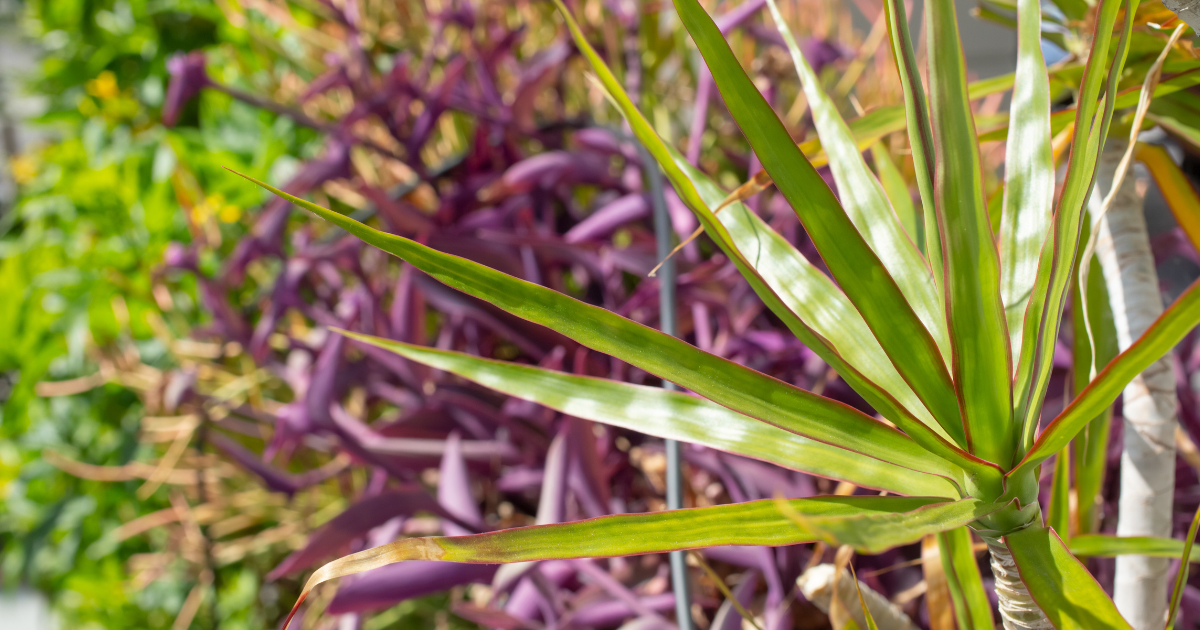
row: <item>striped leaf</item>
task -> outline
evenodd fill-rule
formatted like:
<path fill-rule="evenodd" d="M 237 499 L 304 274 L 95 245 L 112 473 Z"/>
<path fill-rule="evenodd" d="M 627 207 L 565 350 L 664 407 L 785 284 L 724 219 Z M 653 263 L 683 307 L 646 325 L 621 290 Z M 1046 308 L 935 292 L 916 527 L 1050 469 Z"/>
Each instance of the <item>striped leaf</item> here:
<path fill-rule="evenodd" d="M 818 541 L 849 545 L 870 554 L 921 539 L 926 534 L 963 525 L 999 507 L 968 499 L 952 502 L 939 499 L 887 497 L 818 497 L 785 501 L 786 514 L 774 500 L 640 514 L 623 514 L 561 524 L 524 527 L 468 536 L 407 539 L 340 558 L 321 567 L 310 577 L 283 628 L 316 584 L 398 562 L 415 560 L 494 564 L 556 559 L 624 556 L 727 545 L 779 546 Z"/>
<path fill-rule="evenodd" d="M 1010 421 L 1012 369 L 1003 306 L 1000 295 L 1000 265 L 983 194 L 980 155 L 966 85 L 966 66 L 959 37 L 953 0 L 930 0 L 926 7 L 929 54 L 930 107 L 934 150 L 934 200 L 942 245 L 955 385 L 964 415 L 968 445 L 972 454 L 1005 467 L 1011 463 L 1014 446 L 1014 424 Z"/>
<path fill-rule="evenodd" d="M 570 374 L 524 365 L 413 345 L 382 338 L 342 331 L 349 338 L 390 351 L 422 364 L 457 375 L 510 396 L 528 400 L 569 415 L 669 439 L 698 444 L 817 475 L 905 495 L 958 496 L 956 487 L 948 480 L 859 455 L 843 449 L 796 435 L 697 397 L 668 390 Z"/>
<path fill-rule="evenodd" d="M 1121 617 L 1112 601 L 1088 571 L 1071 553 L 1055 532 L 1051 529 L 1034 526 L 1005 537 L 1005 542 L 1017 565 L 1021 579 L 1038 605 L 1057 630 L 1132 630 L 1131 626 Z"/>

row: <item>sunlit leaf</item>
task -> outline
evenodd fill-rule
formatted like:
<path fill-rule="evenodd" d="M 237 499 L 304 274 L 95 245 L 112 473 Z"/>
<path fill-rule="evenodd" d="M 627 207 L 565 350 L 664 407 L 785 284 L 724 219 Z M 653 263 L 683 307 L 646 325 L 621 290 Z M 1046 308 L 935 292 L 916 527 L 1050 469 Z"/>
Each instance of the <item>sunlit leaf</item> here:
<path fill-rule="evenodd" d="M 820 441 L 833 444 L 906 467 L 956 478 L 955 467 L 944 459 L 928 457 L 930 453 L 903 434 L 847 406 L 825 399 L 750 369 L 702 351 L 678 339 L 538 285 L 508 276 L 472 261 L 445 254 L 402 237 L 378 231 L 345 216 L 286 193 L 257 180 L 243 177 L 335 224 L 368 243 L 402 259 L 449 286 L 489 302 L 517 316 L 547 326 L 597 351 L 608 353 L 735 410 Z"/>
<path fill-rule="evenodd" d="M 1107 629 L 1132 630 L 1131 626 L 1122 618 L 1112 601 L 1088 571 L 1070 552 L 1053 530 L 1036 526 L 1005 536 L 1005 542 L 1016 562 L 1022 580 L 1041 609 L 1057 630 L 1094 630 Z"/>
<path fill-rule="evenodd" d="M 885 497 L 816 497 L 785 501 L 794 515 L 801 515 L 801 522 L 783 514 L 773 499 L 692 509 L 608 516 L 583 521 L 517 528 L 469 536 L 407 539 L 346 556 L 321 567 L 309 578 L 284 627 L 315 585 L 331 580 L 401 561 L 418 560 L 496 564 L 539 560 L 621 556 L 728 545 L 780 546 L 815 541 L 849 545 L 870 554 L 917 540 L 926 534 L 966 524 L 1000 507 L 969 499 L 949 502 L 940 499 Z"/>
<path fill-rule="evenodd" d="M 892 361 L 927 407 L 938 408 L 953 396 L 953 385 L 933 338 L 908 304 L 899 288 L 841 208 L 830 190 L 790 139 L 782 123 L 743 70 L 718 29 L 696 0 L 678 0 L 676 5 L 682 20 L 699 48 L 730 111 L 779 189 L 797 213 L 824 260 L 847 296 L 861 314 Z"/>
<path fill-rule="evenodd" d="M 1017 478 L 1064 447 L 1094 418 L 1113 402 L 1128 383 L 1182 340 L 1200 321 L 1200 280 L 1190 286 L 1146 331 L 1143 335 L 1105 367 L 1077 398 L 1047 426 L 1023 460 L 1007 475 L 1011 478 Z"/>
<path fill-rule="evenodd" d="M 1000 292 L 1000 262 L 983 195 L 980 156 L 966 85 L 966 65 L 959 38 L 954 0 L 931 0 L 926 7 L 926 28 L 929 35 L 929 73 L 931 117 L 934 152 L 934 201 L 939 225 L 946 281 L 945 288 L 953 355 L 954 379 L 966 429 L 967 441 L 973 454 L 1002 466 L 1010 465 L 1014 446 L 1014 425 L 1010 420 L 1012 371 L 1009 344 Z"/>
<path fill-rule="evenodd" d="M 526 365 L 492 360 L 454 352 L 433 349 L 350 332 L 341 333 L 353 339 L 379 347 L 437 369 L 447 371 L 503 393 L 538 403 L 569 415 L 634 430 L 659 437 L 703 445 L 830 478 L 843 479 L 862 486 L 888 490 L 899 494 L 958 496 L 955 487 L 945 479 L 916 472 L 795 435 L 697 397 L 662 389 L 564 373 Z"/>

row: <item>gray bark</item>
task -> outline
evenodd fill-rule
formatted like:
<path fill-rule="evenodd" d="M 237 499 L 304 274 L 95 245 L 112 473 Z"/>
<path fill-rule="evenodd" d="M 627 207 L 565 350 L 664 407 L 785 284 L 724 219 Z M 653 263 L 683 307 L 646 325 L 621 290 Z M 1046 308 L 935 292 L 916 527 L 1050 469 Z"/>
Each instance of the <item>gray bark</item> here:
<path fill-rule="evenodd" d="M 1053 626 L 1030 595 L 1025 585 L 1020 578 L 1015 562 L 1006 546 L 999 540 L 984 536 L 984 541 L 988 544 L 992 572 L 995 579 L 995 589 L 997 594 L 1002 625 L 1005 630 L 1053 630 Z"/>
<path fill-rule="evenodd" d="M 1127 385 L 1123 393 L 1124 445 L 1121 461 L 1121 480 L 1117 532 L 1119 536 L 1172 536 L 1171 510 L 1174 490 L 1176 405 L 1175 381 L 1168 357 L 1158 360 Z M 1095 189 L 1088 203 L 1094 230 L 1098 231 L 1095 253 L 1105 278 L 1121 350 L 1126 350 L 1162 313 L 1163 305 L 1143 212 L 1143 201 L 1136 191 L 1136 177 L 1126 176 L 1107 213 L 1102 213 L 1102 201 L 1112 187 L 1114 172 L 1128 144 L 1123 141 L 1109 140 L 1102 155 Z M 1158 630 L 1165 623 L 1168 591 L 1167 576 L 1169 559 L 1141 556 L 1118 556 L 1113 596 L 1119 611 L 1136 630 Z"/>
<path fill-rule="evenodd" d="M 1196 32 L 1200 32 L 1200 0 L 1164 0 L 1164 5 L 1169 9 L 1178 15 L 1180 19 L 1186 23 Z"/>

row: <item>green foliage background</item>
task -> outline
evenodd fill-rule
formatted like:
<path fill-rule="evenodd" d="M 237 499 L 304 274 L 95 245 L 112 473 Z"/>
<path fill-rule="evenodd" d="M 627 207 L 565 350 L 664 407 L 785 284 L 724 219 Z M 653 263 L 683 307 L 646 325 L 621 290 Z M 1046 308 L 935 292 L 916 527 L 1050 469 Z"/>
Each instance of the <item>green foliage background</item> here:
<path fill-rule="evenodd" d="M 135 497 L 141 481 L 114 483 L 83 480 L 62 472 L 41 459 L 44 448 L 95 465 L 118 466 L 138 458 L 137 429 L 142 410 L 136 393 L 112 383 L 79 395 L 42 398 L 34 393 L 38 381 L 70 379 L 95 374 L 98 364 L 87 348 L 135 347 L 145 363 L 162 369 L 170 366 L 165 346 L 154 337 L 147 314 L 160 314 L 176 335 L 205 322 L 189 278 L 167 279 L 176 309 L 164 315 L 152 294 L 154 275 L 169 242 L 189 240 L 187 223 L 170 178 L 183 157 L 204 193 L 239 209 L 259 204 L 259 195 L 221 168 L 226 166 L 281 178 L 314 149 L 315 134 L 218 95 L 207 94 L 189 106 L 179 126 L 168 131 L 158 121 L 167 81 L 166 60 L 177 52 L 205 48 L 226 70 L 225 79 L 252 83 L 286 67 L 289 61 L 252 43 L 245 30 L 231 28 L 215 4 L 188 0 L 37 0 L 26 2 L 25 31 L 45 48 L 37 78 L 24 89 L 49 97 L 48 111 L 33 123 L 48 131 L 53 141 L 30 149 L 10 164 L 21 186 L 18 200 L 0 221 L 0 292 L 0 372 L 4 377 L 0 429 L 0 572 L 5 588 L 27 583 L 48 593 L 63 628 L 169 628 L 194 582 L 181 565 L 141 589 L 130 589 L 125 560 L 160 544 L 153 532 L 115 545 L 102 539 L 102 533 L 141 515 L 170 506 L 164 489 L 142 502 Z M 259 628 L 278 615 L 290 594 L 260 583 L 279 555 L 257 555 L 221 569 L 219 607 L 201 609 L 195 627 L 210 627 L 215 612 L 222 628 Z M 245 229 L 237 214 L 220 227 L 229 246 Z M 201 263 L 211 270 L 218 264 L 215 256 Z"/>

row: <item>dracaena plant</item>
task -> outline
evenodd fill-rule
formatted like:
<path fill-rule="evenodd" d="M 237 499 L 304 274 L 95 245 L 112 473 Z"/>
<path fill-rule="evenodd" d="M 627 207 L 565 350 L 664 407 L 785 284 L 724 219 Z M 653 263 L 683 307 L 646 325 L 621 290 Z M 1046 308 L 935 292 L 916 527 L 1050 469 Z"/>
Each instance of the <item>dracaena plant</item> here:
<path fill-rule="evenodd" d="M 311 326 L 343 327 L 423 345 L 432 328 L 436 345 L 638 382 L 647 376 L 445 287 L 337 230 L 287 223 L 290 205 L 277 198 L 260 212 L 245 238 L 207 239 L 219 221 L 209 202 L 187 214 L 196 223 L 192 243 L 168 248 L 166 278 L 194 276 L 212 324 L 191 333 L 244 351 L 238 362 L 284 378 L 265 384 L 259 401 L 242 394 L 225 400 L 208 370 L 185 364 L 176 375 L 185 385 L 174 413 L 204 412 L 220 427 L 194 443 L 255 474 L 268 489 L 290 496 L 315 490 L 339 472 L 314 445 L 353 453 L 348 470 L 370 471 L 371 480 L 339 515 L 265 577 L 285 584 L 362 537 L 368 547 L 391 541 L 393 518 L 427 510 L 431 501 L 399 498 L 441 456 L 436 504 L 462 516 L 469 527 L 446 521 L 446 532 L 475 533 L 499 524 L 552 522 L 640 507 L 660 494 L 633 472 L 656 448 L 633 434 L 628 458 L 613 444 L 618 432 L 603 429 L 595 440 L 591 423 L 563 417 L 519 400 L 507 400 L 446 373 L 414 366 L 385 351 L 312 331 Z M 219 52 L 174 57 L 165 118 L 181 112 L 188 99 L 213 90 L 325 131 L 326 150 L 279 187 L 296 195 L 325 194 L 385 229 L 590 299 L 653 326 L 658 318 L 655 280 L 630 287 L 629 274 L 644 276 L 653 264 L 654 242 L 645 226 L 651 197 L 640 188 L 640 167 L 632 140 L 569 117 L 558 106 L 589 86 L 584 77 L 567 76 L 561 100 L 547 87 L 573 49 L 556 31 L 557 12 L 547 5 L 521 22 L 508 19 L 503 3 L 464 3 L 452 12 L 418 1 L 404 20 L 377 3 L 356 18 L 365 33 L 382 24 L 406 36 L 399 51 L 369 46 L 366 57 L 391 54 L 392 69 L 360 65 L 360 53 L 318 57 L 332 64 L 297 97 L 304 111 L 288 106 L 288 94 L 220 82 Z M 774 376 L 808 386 L 827 370 L 795 359 L 800 344 L 771 321 L 724 256 L 705 257 L 695 248 L 686 252 L 678 294 L 679 310 L 713 326 L 696 344 L 735 361 L 774 366 Z M 327 603 L 326 614 L 366 613 L 422 594 L 494 579 L 495 566 L 405 564 L 359 576 Z M 549 600 L 565 602 L 575 625 L 585 626 L 651 615 L 674 604 L 672 593 L 644 593 L 646 606 L 621 610 L 578 586 L 592 562 L 559 562 L 532 574 L 553 576 Z M 775 487 L 811 495 L 809 480 L 795 472 L 689 447 L 694 480 L 737 460 L 725 478 L 742 480 L 732 495 L 769 496 Z M 764 573 L 768 627 L 783 617 L 790 564 L 759 548 L 713 551 Z M 537 618 L 545 585 L 521 575 L 494 588 L 492 598 L 505 597 L 502 611 L 452 608 L 455 613 Z M 194 172 L 193 197 L 203 198 L 198 182 L 221 181 L 186 158 L 177 168 Z M 722 20 L 729 30 L 762 13 L 757 0 Z M 686 235 L 695 221 L 678 199 L 667 197 L 678 228 Z M 616 7 L 626 37 L 637 39 L 639 12 Z M 814 40 L 807 47 L 823 63 L 838 59 L 838 47 Z M 833 398 L 857 403 L 857 395 L 835 378 L 824 391 Z M 499 513 L 480 512 L 472 488 L 482 488 Z M 201 262 L 214 250 L 226 262 L 213 274 Z M 454 46 L 432 46 L 421 30 L 442 33 Z M 383 153 L 379 134 L 391 135 L 398 152 Z M 421 174 L 396 186 L 395 173 L 407 169 Z M 626 592 L 617 579 L 606 584 L 619 600 Z M 476 48 L 488 63 L 464 64 Z M 518 505 L 514 515 L 502 516 L 507 499 Z M 654 571 L 657 559 L 647 558 L 638 571 Z M 671 102 L 670 90 L 658 90 L 658 103 Z M 663 59 L 640 69 L 652 77 Z M 273 435 L 264 447 L 257 443 L 264 430 Z M 361 134 L 364 123 L 376 124 L 371 136 Z M 335 34 L 350 20 L 335 18 Z"/>
<path fill-rule="evenodd" d="M 1005 628 L 1128 628 L 1109 598 L 1039 513 L 1037 470 L 1118 396 L 1123 385 L 1179 342 L 1200 320 L 1200 294 L 1191 286 L 1137 341 L 1111 361 L 1056 418 L 1039 422 L 1079 239 L 1081 219 L 1112 112 L 1132 25 L 1117 18 L 1136 9 L 1135 0 L 1103 0 L 1097 9 L 1091 49 L 1078 94 L 1073 139 L 1061 192 L 1055 195 L 1047 73 L 1036 36 L 1040 9 L 1036 0 L 1019 0 L 1018 15 L 1035 35 L 1021 37 L 1009 133 L 1021 138 L 1008 150 L 1003 217 L 995 234 L 982 191 L 980 156 L 952 0 L 928 2 L 929 94 L 922 88 L 902 3 L 884 2 L 892 47 L 900 75 L 916 174 L 926 217 L 926 256 L 906 235 L 846 126 L 777 16 L 797 65 L 841 199 L 832 194 L 744 71 L 715 24 L 696 0 L 675 0 L 680 17 L 699 49 L 730 111 L 780 193 L 793 207 L 833 278 L 828 277 L 741 203 L 721 204 L 726 194 L 661 140 L 581 33 L 566 6 L 558 5 L 576 44 L 626 120 L 704 227 L 773 313 L 880 413 L 878 418 L 711 354 L 601 308 L 368 226 L 265 184 L 252 180 L 456 289 L 677 384 L 695 395 L 576 375 L 349 333 L 344 334 L 417 362 L 580 418 L 709 446 L 877 490 L 887 495 L 769 500 L 503 530 L 479 535 L 406 539 L 332 561 L 310 576 L 300 600 L 318 583 L 390 563 L 417 560 L 494 564 L 564 558 L 608 557 L 724 545 L 780 545 L 822 541 L 873 553 L 941 532 L 951 567 L 963 572 L 952 589 L 964 627 L 989 627 L 991 613 L 968 577 L 975 569 L 963 528 L 971 528 L 988 543 Z"/>

